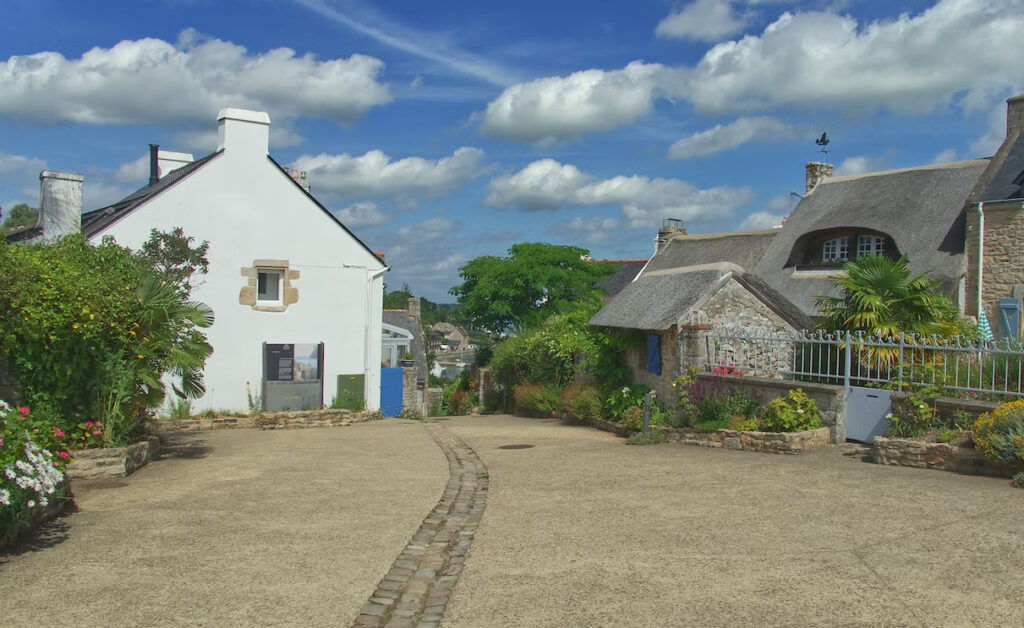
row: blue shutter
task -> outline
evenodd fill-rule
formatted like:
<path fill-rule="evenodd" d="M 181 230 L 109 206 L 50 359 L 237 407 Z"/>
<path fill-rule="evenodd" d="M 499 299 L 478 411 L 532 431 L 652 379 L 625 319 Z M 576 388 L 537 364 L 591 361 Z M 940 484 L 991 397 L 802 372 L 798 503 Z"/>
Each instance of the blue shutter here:
<path fill-rule="evenodd" d="M 647 370 L 652 373 L 660 375 L 662 371 L 661 364 L 661 355 L 660 336 L 652 334 L 647 335 Z"/>
<path fill-rule="evenodd" d="M 999 304 L 999 339 L 1009 338 L 1017 342 L 1020 337 L 1020 321 L 1021 311 L 1020 300 L 1015 298 L 1001 298 Z"/>

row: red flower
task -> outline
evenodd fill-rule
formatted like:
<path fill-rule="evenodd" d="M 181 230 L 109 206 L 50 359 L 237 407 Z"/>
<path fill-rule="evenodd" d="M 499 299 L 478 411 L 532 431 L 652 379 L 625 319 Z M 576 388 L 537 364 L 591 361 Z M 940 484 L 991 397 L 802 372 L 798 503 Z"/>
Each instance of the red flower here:
<path fill-rule="evenodd" d="M 100 435 L 102 432 L 99 430 L 95 430 L 91 433 L 94 435 Z"/>
<path fill-rule="evenodd" d="M 18 407 L 18 412 L 24 415 L 26 415 L 30 412 L 28 408 L 26 407 Z"/>
<path fill-rule="evenodd" d="M 58 453 L 59 457 L 66 459 L 70 459 L 70 454 L 66 451 L 62 451 Z"/>
<path fill-rule="evenodd" d="M 88 421 L 84 423 L 85 427 L 93 427 L 93 423 L 94 422 Z"/>

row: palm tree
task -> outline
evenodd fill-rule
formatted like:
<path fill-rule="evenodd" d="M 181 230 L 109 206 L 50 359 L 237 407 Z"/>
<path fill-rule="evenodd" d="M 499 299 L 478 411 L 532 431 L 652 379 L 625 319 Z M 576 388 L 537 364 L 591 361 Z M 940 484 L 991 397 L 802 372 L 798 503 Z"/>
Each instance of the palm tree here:
<path fill-rule="evenodd" d="M 912 278 L 906 256 L 895 260 L 882 255 L 866 255 L 846 263 L 843 268 L 844 274 L 830 277 L 841 290 L 841 297 L 819 296 L 811 298 L 823 318 L 818 328 L 835 332 L 842 331 L 863 332 L 867 335 L 890 339 L 905 334 L 947 337 L 955 335 L 958 329 L 948 297 L 938 292 L 941 282 L 930 278 L 924 273 Z M 871 346 L 861 352 L 863 361 L 877 368 L 888 366 L 897 358 L 897 350 Z"/>

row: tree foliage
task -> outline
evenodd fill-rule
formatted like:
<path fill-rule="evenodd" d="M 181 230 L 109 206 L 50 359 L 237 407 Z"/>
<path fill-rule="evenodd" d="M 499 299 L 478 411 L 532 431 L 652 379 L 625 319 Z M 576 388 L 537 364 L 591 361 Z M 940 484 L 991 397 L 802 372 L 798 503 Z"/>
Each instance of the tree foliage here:
<path fill-rule="evenodd" d="M 185 235 L 181 227 L 165 233 L 152 228 L 148 241 L 143 245 L 138 254 L 141 259 L 145 262 L 165 281 L 176 286 L 187 295 L 193 287 L 193 278 L 194 274 L 204 275 L 208 270 L 207 255 L 209 244 L 206 240 L 193 247 L 194 238 Z"/>
<path fill-rule="evenodd" d="M 512 246 L 505 257 L 486 256 L 473 259 L 459 269 L 463 283 L 452 288 L 450 293 L 456 296 L 472 326 L 495 333 L 518 332 L 537 324 L 554 314 L 567 311 L 576 303 L 593 300 L 600 292 L 595 283 L 615 272 L 614 266 L 604 263 L 587 261 L 587 251 L 578 247 L 554 245 L 543 243 L 520 243 Z"/>
<path fill-rule="evenodd" d="M 24 226 L 32 226 L 36 224 L 40 210 L 31 207 L 24 203 L 17 203 L 8 210 L 7 215 L 0 226 L 0 229 L 6 230 Z"/>
<path fill-rule="evenodd" d="M 911 279 L 908 260 L 905 256 L 896 260 L 880 255 L 867 255 L 848 262 L 843 267 L 844 274 L 831 277 L 842 293 L 839 297 L 817 296 L 812 299 L 824 319 L 818 327 L 830 331 L 862 331 L 868 334 L 892 337 L 904 333 L 947 336 L 955 335 L 960 330 L 958 314 L 948 298 L 939 291 L 942 282 L 929 278 L 925 272 Z"/>
<path fill-rule="evenodd" d="M 121 444 L 134 436 L 144 410 L 159 405 L 163 398 L 162 375 L 170 374 L 181 394 L 193 397 L 203 395 L 201 370 L 211 350 L 200 330 L 212 323 L 212 313 L 206 306 L 189 301 L 182 287 L 166 280 L 162 271 L 107 237 L 95 247 L 80 235 L 67 236 L 55 243 L 10 246 L 0 241 L 0 354 L 15 379 L 22 403 L 52 417 L 55 426 L 68 427 L 85 417 L 102 420 L 108 444 Z"/>

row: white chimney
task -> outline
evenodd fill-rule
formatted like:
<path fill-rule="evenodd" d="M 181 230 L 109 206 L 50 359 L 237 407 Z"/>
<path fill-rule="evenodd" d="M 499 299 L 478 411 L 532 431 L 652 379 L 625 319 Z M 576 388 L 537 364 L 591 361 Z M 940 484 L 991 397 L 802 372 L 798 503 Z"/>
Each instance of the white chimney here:
<path fill-rule="evenodd" d="M 194 158 L 192 154 L 162 150 L 158 150 L 158 176 L 162 178 L 172 171 L 180 168 L 193 162 Z"/>
<path fill-rule="evenodd" d="M 40 213 L 39 224 L 42 228 L 42 241 L 52 241 L 63 236 L 80 232 L 81 222 L 83 176 L 75 173 L 45 170 L 40 173 L 41 188 L 40 193 Z"/>
<path fill-rule="evenodd" d="M 262 159 L 268 155 L 269 143 L 269 129 L 270 121 L 268 113 L 234 108 L 225 108 L 218 113 L 218 150 L 224 150 L 235 157 L 247 156 Z"/>

